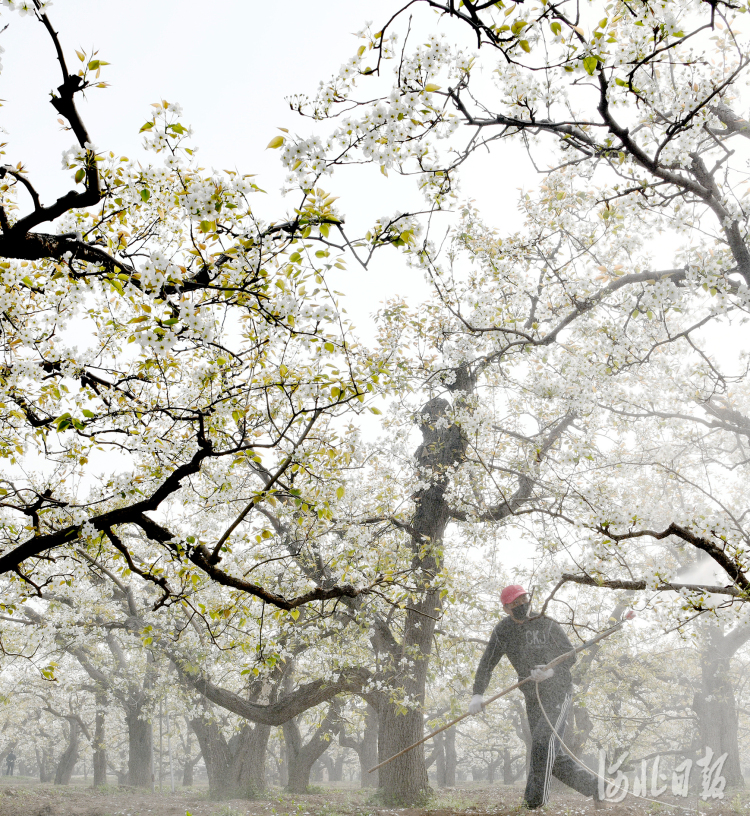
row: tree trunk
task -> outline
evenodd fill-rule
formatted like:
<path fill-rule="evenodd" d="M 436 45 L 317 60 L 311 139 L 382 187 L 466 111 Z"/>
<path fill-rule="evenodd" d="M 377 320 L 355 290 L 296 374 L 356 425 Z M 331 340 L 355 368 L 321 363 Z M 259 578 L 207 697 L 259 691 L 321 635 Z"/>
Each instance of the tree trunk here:
<path fill-rule="evenodd" d="M 215 720 L 206 717 L 191 719 L 191 725 L 198 739 L 207 771 L 209 783 L 209 797 L 215 800 L 237 798 L 254 799 L 265 788 L 265 759 L 267 742 L 270 735 L 270 727 L 258 724 L 254 728 L 248 724 L 244 724 L 239 732 L 227 741 Z"/>
<path fill-rule="evenodd" d="M 512 764 L 510 750 L 506 747 L 503 751 L 503 785 L 511 785 L 513 781 Z"/>
<path fill-rule="evenodd" d="M 141 717 L 144 708 L 140 700 L 127 706 L 125 719 L 128 731 L 128 784 L 135 787 L 151 788 L 153 783 L 152 774 L 152 759 L 153 739 L 152 724 Z"/>
<path fill-rule="evenodd" d="M 339 732 L 338 737 L 339 745 L 344 748 L 350 748 L 356 752 L 359 760 L 359 780 L 361 788 L 378 787 L 378 771 L 369 772 L 378 762 L 378 715 L 374 707 L 368 703 L 365 711 L 363 736 L 361 740 L 357 740 L 351 737 L 347 737 L 343 727 Z"/>
<path fill-rule="evenodd" d="M 190 721 L 186 716 L 185 721 L 187 726 L 186 731 L 186 738 L 183 744 L 186 759 L 183 765 L 182 774 L 182 787 L 192 787 L 194 783 L 194 767 L 200 759 L 202 755 L 199 751 L 195 757 L 191 759 L 192 749 L 192 731 Z"/>
<path fill-rule="evenodd" d="M 566 733 L 573 732 L 568 734 L 569 738 L 566 742 L 574 755 L 580 757 L 583 751 L 593 729 L 593 722 L 587 708 L 577 705 L 572 708 L 573 716 L 568 723 Z"/>
<path fill-rule="evenodd" d="M 78 758 L 79 747 L 80 725 L 74 720 L 68 720 L 68 743 L 61 757 L 56 770 L 54 782 L 55 785 L 68 785 Z"/>
<path fill-rule="evenodd" d="M 182 787 L 192 787 L 194 783 L 194 763 L 189 759 L 183 764 L 182 783 Z"/>
<path fill-rule="evenodd" d="M 105 701 L 101 699 L 97 699 L 97 707 L 95 725 L 93 764 L 93 787 L 96 788 L 106 785 L 107 779 L 107 761 L 105 743 Z"/>
<path fill-rule="evenodd" d="M 36 747 L 35 750 L 39 772 L 40 783 L 44 784 L 50 782 L 52 779 L 52 775 L 49 770 L 48 753 L 47 748 L 42 747 L 41 753 Z"/>
<path fill-rule="evenodd" d="M 698 717 L 699 737 L 699 752 L 702 757 L 708 747 L 713 751 L 712 764 L 723 754 L 727 754 L 722 773 L 729 787 L 744 787 L 744 781 L 741 771 L 738 738 L 738 714 L 734 692 L 730 679 L 730 655 L 726 653 L 723 642 L 724 638 L 717 628 L 709 631 L 709 640 L 701 653 L 701 689 L 694 694 L 693 707 Z"/>
<path fill-rule="evenodd" d="M 446 786 L 445 777 L 446 764 L 445 757 L 445 746 L 444 733 L 436 734 L 433 739 L 435 746 L 436 778 L 436 783 L 439 788 L 443 788 Z"/>
<path fill-rule="evenodd" d="M 280 746 L 280 757 L 278 761 L 279 779 L 279 783 L 281 787 L 286 788 L 289 782 L 289 776 L 288 753 L 286 749 L 286 740 L 284 740 L 284 744 Z"/>
<path fill-rule="evenodd" d="M 445 741 L 444 745 L 445 755 L 445 787 L 455 787 L 456 783 L 456 769 L 457 765 L 456 742 L 456 730 L 454 726 L 444 733 Z"/>
<path fill-rule="evenodd" d="M 310 774 L 313 765 L 330 746 L 332 733 L 340 726 L 338 701 L 334 698 L 322 723 L 307 743 L 303 745 L 299 729 L 295 718 L 290 720 L 282 726 L 286 748 L 288 773 L 288 779 L 287 790 L 294 793 L 303 793 L 308 790 Z"/>
<path fill-rule="evenodd" d="M 388 643 L 394 671 L 393 680 L 411 702 L 406 712 L 384 695 L 379 706 L 379 761 L 384 761 L 422 738 L 424 733 L 423 712 L 426 680 L 436 619 L 442 607 L 439 590 L 434 587 L 433 578 L 439 573 L 443 538 L 450 516 L 445 494 L 448 484 L 448 470 L 463 460 L 467 442 L 458 425 L 445 423 L 449 420 L 450 405 L 444 398 L 433 398 L 422 408 L 419 421 L 423 442 L 414 454 L 420 477 L 430 485 L 414 494 L 416 508 L 411 523 L 412 583 L 417 588 L 406 610 L 401 644 Z M 406 806 L 424 804 L 430 792 L 422 745 L 381 768 L 379 783 L 381 797 L 386 804 Z M 474 384 L 465 368 L 455 370 L 455 381 L 448 389 L 472 393 Z M 407 661 L 406 669 L 397 675 L 395 670 L 404 657 Z"/>
<path fill-rule="evenodd" d="M 425 762 L 423 744 L 379 769 L 379 790 L 384 803 L 391 805 L 419 804 L 424 802 L 430 789 Z M 386 701 L 381 707 L 379 722 L 378 761 L 382 762 L 423 737 L 423 720 L 421 712 L 412 709 L 405 715 L 399 716 L 398 711 Z"/>
<path fill-rule="evenodd" d="M 332 763 L 332 774 L 329 766 L 329 782 L 341 782 L 343 779 L 343 772 L 345 756 L 343 752 L 341 752 Z"/>
<path fill-rule="evenodd" d="M 377 711 L 368 703 L 365 716 L 365 728 L 360 750 L 358 754 L 360 766 L 360 787 L 378 787 L 379 771 L 369 772 L 378 762 L 378 718 Z"/>
<path fill-rule="evenodd" d="M 282 725 L 286 753 L 287 781 L 286 789 L 291 792 L 300 793 L 305 793 L 309 785 L 309 776 L 315 757 L 308 764 L 300 761 L 299 756 L 301 749 L 301 736 L 296 721 L 292 720 Z"/>
<path fill-rule="evenodd" d="M 199 752 L 195 757 L 191 759 L 188 757 L 183 764 L 182 775 L 182 787 L 192 787 L 194 784 L 194 768 L 203 755 Z"/>

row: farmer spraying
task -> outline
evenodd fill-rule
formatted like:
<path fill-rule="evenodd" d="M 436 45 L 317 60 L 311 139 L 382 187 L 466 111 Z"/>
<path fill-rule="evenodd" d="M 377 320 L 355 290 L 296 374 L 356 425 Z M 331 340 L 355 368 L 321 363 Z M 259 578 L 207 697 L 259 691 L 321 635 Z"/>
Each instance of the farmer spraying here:
<path fill-rule="evenodd" d="M 557 657 L 574 649 L 559 623 L 546 616 L 530 616 L 530 597 L 523 586 L 511 585 L 504 588 L 501 594 L 501 603 L 507 616 L 496 625 L 477 669 L 469 709 L 470 714 L 480 714 L 484 705 L 483 695 L 489 683 L 492 672 L 502 656 L 506 654 L 521 681 L 530 677 L 531 681 L 520 686 L 525 698 L 527 717 L 532 738 L 529 772 L 524 797 L 527 809 L 536 809 L 547 804 L 552 775 L 584 795 L 594 797 L 596 809 L 604 808 L 604 803 L 599 800 L 597 778 L 560 751 L 560 742 L 553 732 L 562 737 L 572 696 L 572 683 L 570 668 L 577 658 L 572 654 L 553 669 L 544 670 L 545 665 Z"/>

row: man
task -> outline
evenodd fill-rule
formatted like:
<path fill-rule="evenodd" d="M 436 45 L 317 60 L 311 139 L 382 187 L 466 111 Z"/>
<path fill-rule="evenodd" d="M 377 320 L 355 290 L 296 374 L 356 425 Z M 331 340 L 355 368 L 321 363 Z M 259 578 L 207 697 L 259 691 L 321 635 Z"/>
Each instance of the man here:
<path fill-rule="evenodd" d="M 13 776 L 14 772 L 14 765 L 16 757 L 12 749 L 6 758 L 6 776 Z"/>
<path fill-rule="evenodd" d="M 530 617 L 530 598 L 524 587 L 516 584 L 505 587 L 501 594 L 501 602 L 508 617 L 496 625 L 477 669 L 468 713 L 477 714 L 483 709 L 483 695 L 489 683 L 493 669 L 505 653 L 517 673 L 519 680 L 531 676 L 532 680 L 519 687 L 524 694 L 528 721 L 532 737 L 530 767 L 523 801 L 528 809 L 536 809 L 546 804 L 549 796 L 550 776 L 554 776 L 586 796 L 593 796 L 596 810 L 604 807 L 598 796 L 597 777 L 582 768 L 563 752 L 547 720 L 554 725 L 554 729 L 562 738 L 572 694 L 570 667 L 575 661 L 575 654 L 554 668 L 543 672 L 544 666 L 558 656 L 572 650 L 572 645 L 559 623 L 545 616 Z M 537 686 L 546 717 L 542 713 L 537 696 Z"/>

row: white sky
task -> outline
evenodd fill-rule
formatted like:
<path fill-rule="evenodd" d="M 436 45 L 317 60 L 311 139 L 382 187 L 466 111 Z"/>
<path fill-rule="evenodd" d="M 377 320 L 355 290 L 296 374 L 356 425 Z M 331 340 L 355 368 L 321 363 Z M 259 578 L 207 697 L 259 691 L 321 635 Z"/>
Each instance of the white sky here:
<path fill-rule="evenodd" d="M 165 99 L 183 105 L 183 123 L 193 125 L 201 166 L 258 174 L 257 183 L 269 193 L 264 203 L 256 201 L 254 207 L 264 218 L 279 219 L 297 200 L 282 200 L 277 192 L 284 180 L 278 152 L 265 147 L 281 126 L 305 136 L 314 124 L 293 114 L 284 98 L 295 93 L 313 94 L 320 80 L 328 78 L 360 45 L 353 35 L 367 20 L 384 21 L 402 0 L 328 0 L 325 4 L 294 0 L 278 3 L 232 0 L 209 4 L 195 0 L 56 0 L 48 14 L 60 36 L 71 71 L 79 68 L 75 50 L 98 50 L 98 57 L 111 63 L 101 73 L 110 88 L 92 90 L 78 106 L 96 147 L 134 158 L 141 157 L 139 128 L 151 115 L 150 103 Z M 2 163 L 23 163 L 46 204 L 70 188 L 70 172 L 61 168 L 61 153 L 73 144 L 72 134 L 61 129 L 48 95 L 62 80 L 49 35 L 35 19 L 4 11 L 0 25 L 10 24 L 1 35 L 3 72 L 0 78 L 0 121 L 8 143 Z M 365 342 L 373 337 L 368 317 L 388 296 L 403 295 L 414 301 L 426 294 L 426 286 L 394 250 L 386 250 L 368 273 L 353 265 L 331 282 L 346 294 L 345 306 Z M 326 186 L 337 195 L 351 233 L 396 210 L 421 209 L 421 201 L 411 181 L 382 177 L 376 168 L 338 173 Z M 465 167 L 463 191 L 494 217 L 496 226 L 510 231 L 521 225 L 515 206 L 518 187 L 539 184 L 528 163 L 502 151 Z M 145 161 L 160 160 L 149 153 Z"/>
<path fill-rule="evenodd" d="M 331 0 L 323 5 L 302 0 L 273 3 L 233 0 L 211 4 L 187 0 L 55 0 L 48 15 L 59 34 L 71 71 L 80 65 L 74 51 L 98 49 L 98 58 L 112 63 L 103 69 L 101 79 L 111 84 L 106 90 L 94 89 L 78 105 L 96 147 L 134 158 L 141 157 L 139 128 L 151 115 L 150 104 L 163 99 L 183 105 L 183 123 L 193 125 L 201 166 L 258 174 L 257 183 L 270 194 L 253 206 L 261 216 L 276 220 L 296 203 L 292 197 L 282 201 L 277 192 L 284 181 L 278 152 L 265 147 L 281 126 L 305 136 L 313 130 L 313 123 L 293 113 L 284 98 L 296 93 L 313 94 L 319 81 L 332 75 L 360 44 L 353 35 L 368 20 L 381 23 L 401 4 L 397 1 Z M 4 10 L 0 25 L 10 24 L 1 35 L 3 71 L 0 80 L 0 120 L 8 143 L 3 163 L 23 163 L 46 204 L 70 188 L 70 171 L 61 170 L 61 153 L 73 144 L 72 134 L 59 128 L 57 113 L 49 103 L 49 92 L 62 81 L 51 40 L 39 22 Z M 352 264 L 331 283 L 347 295 L 347 309 L 365 342 L 373 337 L 368 318 L 385 298 L 398 294 L 417 300 L 427 291 L 417 272 L 408 271 L 397 251 L 386 250 L 368 273 Z M 420 209 L 422 203 L 411 181 L 382 176 L 374 167 L 338 173 L 325 187 L 338 195 L 349 231 L 366 230 L 375 218 L 411 208 Z M 496 211 L 503 226 L 520 225 L 514 201 L 527 169 L 516 162 L 498 162 L 493 175 L 484 156 L 481 168 L 467 167 L 465 193 Z M 533 173 L 525 183 L 537 184 Z M 160 160 L 148 153 L 145 161 Z"/>

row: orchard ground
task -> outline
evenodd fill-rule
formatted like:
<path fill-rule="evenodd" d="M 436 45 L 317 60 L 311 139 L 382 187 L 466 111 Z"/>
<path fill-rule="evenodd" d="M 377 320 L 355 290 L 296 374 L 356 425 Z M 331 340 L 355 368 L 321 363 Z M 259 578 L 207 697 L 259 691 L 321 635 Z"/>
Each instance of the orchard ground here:
<path fill-rule="evenodd" d="M 1 778 L 0 783 L 0 816 L 186 816 L 186 812 L 194 816 L 486 816 L 519 816 L 527 811 L 521 808 L 522 788 L 517 786 L 468 785 L 439 791 L 427 806 L 422 808 L 388 809 L 375 803 L 372 790 L 328 786 L 314 787 L 314 793 L 303 795 L 273 791 L 256 800 L 209 801 L 202 788 L 180 789 L 175 793 L 149 793 L 134 788 L 111 786 L 95 791 L 82 783 L 63 787 L 41 785 L 31 778 Z M 703 814 L 707 816 L 730 816 L 734 814 L 750 814 L 750 791 L 732 792 L 723 801 L 700 804 L 696 811 L 696 797 L 673 801 L 679 808 L 627 798 L 626 802 L 611 805 L 603 812 L 613 816 L 645 816 L 649 814 Z M 595 812 L 591 801 L 575 794 L 555 791 L 550 805 L 540 811 L 545 816 L 586 816 Z"/>

